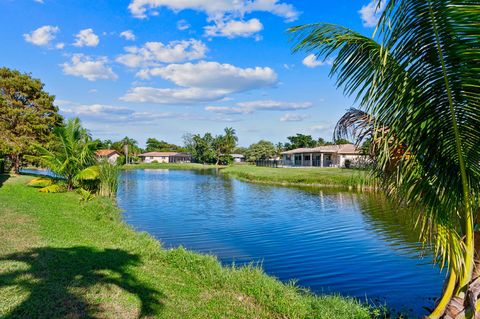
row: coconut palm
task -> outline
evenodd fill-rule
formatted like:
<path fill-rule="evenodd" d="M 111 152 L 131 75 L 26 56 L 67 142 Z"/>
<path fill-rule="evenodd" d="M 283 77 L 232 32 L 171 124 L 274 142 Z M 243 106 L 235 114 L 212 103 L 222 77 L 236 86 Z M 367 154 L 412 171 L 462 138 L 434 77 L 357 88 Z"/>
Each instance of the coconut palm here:
<path fill-rule="evenodd" d="M 58 140 L 56 144 L 51 150 L 37 145 L 36 149 L 40 155 L 34 158 L 39 160 L 41 164 L 49 168 L 54 173 L 65 180 L 68 189 L 71 190 L 77 185 L 80 180 L 96 179 L 98 174 L 97 169 L 92 165 L 95 165 L 95 156 L 96 142 L 94 142 L 86 129 L 82 127 L 79 118 L 68 120 L 65 126 L 59 127 L 54 130 L 54 134 Z"/>
<path fill-rule="evenodd" d="M 294 51 L 304 50 L 324 59 L 334 56 L 331 74 L 336 77 L 338 86 L 344 88 L 345 94 L 354 96 L 362 109 L 371 119 L 370 123 L 380 140 L 373 169 L 388 192 L 406 204 L 418 207 L 422 213 L 420 220 L 424 239 L 432 241 L 439 261 L 448 267 L 449 276 L 443 294 L 430 318 L 458 316 L 451 311 L 456 304 L 461 316 L 469 313 L 463 307 L 468 303 L 474 311 L 478 285 L 474 273 L 475 266 L 474 223 L 479 206 L 480 182 L 480 89 L 480 2 L 476 0 L 391 0 L 387 2 L 373 37 L 368 37 L 342 26 L 325 23 L 310 24 L 291 28 L 296 44 Z M 395 158 L 395 170 L 384 173 Z"/>

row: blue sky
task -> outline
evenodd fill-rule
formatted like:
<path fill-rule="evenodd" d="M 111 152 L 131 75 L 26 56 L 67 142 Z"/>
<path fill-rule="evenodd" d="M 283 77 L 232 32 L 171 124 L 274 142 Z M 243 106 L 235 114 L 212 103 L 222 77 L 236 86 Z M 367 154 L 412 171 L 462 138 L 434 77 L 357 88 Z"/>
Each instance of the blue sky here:
<path fill-rule="evenodd" d="M 31 73 L 45 82 L 46 90 L 56 96 L 56 102 L 65 117 L 79 116 L 95 137 L 119 139 L 127 135 L 137 139 L 142 145 L 149 136 L 181 144 L 183 134 L 211 132 L 218 135 L 227 126 L 237 129 L 240 145 L 246 146 L 261 139 L 284 143 L 287 136 L 297 133 L 309 134 L 330 140 L 334 124 L 347 108 L 354 105 L 353 100 L 344 97 L 328 76 L 330 66 L 328 61 L 319 61 L 303 53 L 292 54 L 287 28 L 296 25 L 315 22 L 330 22 L 344 25 L 367 35 L 372 35 L 376 17 L 374 4 L 368 0 L 276 0 L 75 0 L 0 0 L 0 35 L 2 42 L 0 57 L 1 65 Z"/>

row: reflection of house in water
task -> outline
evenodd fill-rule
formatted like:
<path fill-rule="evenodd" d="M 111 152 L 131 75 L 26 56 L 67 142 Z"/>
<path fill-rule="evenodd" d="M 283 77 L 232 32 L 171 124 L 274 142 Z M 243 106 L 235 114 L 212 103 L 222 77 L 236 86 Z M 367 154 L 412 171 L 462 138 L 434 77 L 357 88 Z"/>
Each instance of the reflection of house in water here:
<path fill-rule="evenodd" d="M 345 144 L 341 145 L 328 145 L 311 148 L 300 148 L 282 152 L 282 157 L 283 165 L 288 166 L 301 166 L 324 167 L 343 167 L 351 165 L 353 166 L 365 159 L 366 156 L 362 155 L 359 149 L 354 144 Z"/>

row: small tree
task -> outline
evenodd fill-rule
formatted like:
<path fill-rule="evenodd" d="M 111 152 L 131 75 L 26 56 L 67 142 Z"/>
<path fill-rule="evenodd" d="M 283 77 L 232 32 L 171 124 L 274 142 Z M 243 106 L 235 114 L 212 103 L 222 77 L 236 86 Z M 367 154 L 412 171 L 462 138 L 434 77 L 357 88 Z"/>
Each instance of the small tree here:
<path fill-rule="evenodd" d="M 54 145 L 50 148 L 46 148 L 40 145 L 36 145 L 36 151 L 40 156 L 31 156 L 28 158 L 39 160 L 41 164 L 47 167 L 55 174 L 65 179 L 67 185 L 67 189 L 71 190 L 78 185 L 80 180 L 85 177 L 89 172 L 84 170 L 96 163 L 94 154 L 96 147 L 96 142 L 92 141 L 91 137 L 88 133 L 86 129 L 82 127 L 79 118 L 68 120 L 64 127 L 58 127 L 53 131 L 56 138 Z"/>

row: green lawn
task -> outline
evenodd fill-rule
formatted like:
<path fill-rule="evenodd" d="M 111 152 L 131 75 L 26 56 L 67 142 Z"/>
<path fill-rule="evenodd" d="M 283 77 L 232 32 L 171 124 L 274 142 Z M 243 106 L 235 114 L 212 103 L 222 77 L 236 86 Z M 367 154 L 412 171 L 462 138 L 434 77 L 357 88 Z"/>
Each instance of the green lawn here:
<path fill-rule="evenodd" d="M 220 168 L 225 166 L 206 165 L 195 163 L 142 163 L 140 164 L 135 164 L 123 165 L 122 168 L 127 170 L 134 169 L 169 169 L 190 170 L 200 170 Z"/>
<path fill-rule="evenodd" d="M 81 203 L 76 193 L 47 194 L 25 185 L 31 177 L 25 176 L 7 178 L 0 174 L 0 318 L 214 318 L 369 318 L 368 309 L 351 300 L 333 296 L 316 296 L 303 292 L 291 285 L 285 285 L 255 268 L 222 268 L 214 257 L 197 254 L 180 248 L 171 250 L 162 249 L 160 243 L 145 233 L 137 233 L 120 221 L 117 207 L 108 199 L 99 199 L 86 203 Z"/>
<path fill-rule="evenodd" d="M 221 172 L 229 176 L 235 177 L 245 181 L 282 185 L 316 186 L 335 187 L 362 188 L 372 187 L 373 182 L 366 171 L 360 170 L 337 168 L 278 168 L 260 167 L 252 165 L 233 165 L 221 170 Z"/>

